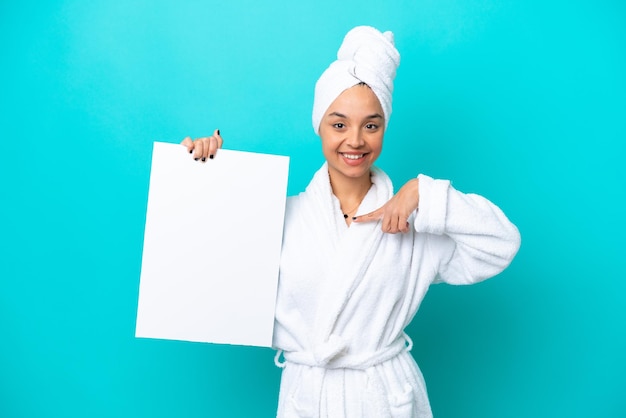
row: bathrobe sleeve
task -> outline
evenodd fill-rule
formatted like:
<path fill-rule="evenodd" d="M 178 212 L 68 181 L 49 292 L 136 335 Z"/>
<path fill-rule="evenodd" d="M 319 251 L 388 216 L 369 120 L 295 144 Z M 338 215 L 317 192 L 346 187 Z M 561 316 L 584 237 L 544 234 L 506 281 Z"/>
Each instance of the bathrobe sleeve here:
<path fill-rule="evenodd" d="M 427 244 L 431 259 L 437 267 L 437 275 L 435 282 L 442 281 L 452 284 L 471 284 L 496 275 L 508 266 L 519 249 L 520 243 L 520 235 L 518 230 L 498 207 L 483 197 L 475 194 L 464 194 L 454 189 L 447 180 L 438 180 L 421 174 L 418 176 L 420 200 L 414 224 L 417 233 L 427 233 Z"/>

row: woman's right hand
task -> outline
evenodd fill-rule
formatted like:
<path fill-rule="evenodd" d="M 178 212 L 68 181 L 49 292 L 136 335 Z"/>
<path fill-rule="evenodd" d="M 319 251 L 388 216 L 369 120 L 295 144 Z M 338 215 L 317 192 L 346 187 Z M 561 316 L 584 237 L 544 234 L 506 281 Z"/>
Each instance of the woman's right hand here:
<path fill-rule="evenodd" d="M 189 137 L 187 137 L 181 142 L 193 156 L 196 161 L 200 160 L 204 162 L 208 158 L 213 159 L 218 149 L 222 147 L 223 141 L 219 129 L 216 129 L 212 136 L 200 138 L 193 140 Z"/>

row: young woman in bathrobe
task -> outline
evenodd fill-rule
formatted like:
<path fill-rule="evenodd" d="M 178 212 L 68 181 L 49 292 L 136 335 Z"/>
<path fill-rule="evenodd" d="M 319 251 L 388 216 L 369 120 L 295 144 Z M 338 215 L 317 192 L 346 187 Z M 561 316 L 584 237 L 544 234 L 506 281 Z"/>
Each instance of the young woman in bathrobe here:
<path fill-rule="evenodd" d="M 414 316 L 429 286 L 439 281 L 455 284 L 471 284 L 496 275 L 509 265 L 521 244 L 519 232 L 495 204 L 478 195 L 461 193 L 444 180 L 436 180 L 422 174 L 404 184 L 395 194 L 388 175 L 373 165 L 382 151 L 383 137 L 390 117 L 393 81 L 400 58 L 390 32 L 382 33 L 372 27 L 358 27 L 347 33 L 337 57 L 316 83 L 312 125 L 319 135 L 326 162 L 314 175 L 305 192 L 287 201 L 273 344 L 278 349 L 276 364 L 283 368 L 277 417 L 432 417 L 423 376 L 410 353 L 412 342 L 403 331 Z M 217 129 L 212 136 L 183 142 L 195 159 L 205 161 L 214 157 L 223 141 Z"/>

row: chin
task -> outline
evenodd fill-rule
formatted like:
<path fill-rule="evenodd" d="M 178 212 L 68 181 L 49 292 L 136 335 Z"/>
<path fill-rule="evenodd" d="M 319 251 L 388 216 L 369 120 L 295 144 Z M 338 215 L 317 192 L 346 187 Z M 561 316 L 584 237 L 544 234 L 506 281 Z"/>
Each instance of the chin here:
<path fill-rule="evenodd" d="M 353 169 L 342 170 L 338 171 L 346 177 L 355 179 L 359 179 L 365 176 L 369 176 L 370 174 L 371 166 L 368 166 L 364 167 L 360 167 L 357 169 L 351 168 Z"/>

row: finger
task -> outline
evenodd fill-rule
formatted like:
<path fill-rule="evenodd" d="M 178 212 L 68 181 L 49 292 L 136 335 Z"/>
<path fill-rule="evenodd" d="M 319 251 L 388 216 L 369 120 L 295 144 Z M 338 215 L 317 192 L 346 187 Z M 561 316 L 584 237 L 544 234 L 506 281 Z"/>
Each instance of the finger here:
<path fill-rule="evenodd" d="M 222 148 L 223 144 L 223 139 L 221 136 L 220 130 L 218 129 L 216 129 L 213 136 L 217 138 L 217 143 L 218 148 Z"/>
<path fill-rule="evenodd" d="M 388 223 L 384 217 L 381 223 L 381 229 L 383 233 L 388 233 L 390 232 L 390 228 Z"/>
<path fill-rule="evenodd" d="M 399 230 L 401 233 L 405 233 L 409 232 L 410 228 L 410 225 L 408 221 L 404 221 L 406 222 L 400 224 L 399 226 Z"/>
<path fill-rule="evenodd" d="M 408 221 L 408 217 L 401 214 L 396 217 L 396 219 L 393 224 L 394 224 L 395 233 L 406 233 L 410 230 L 410 225 Z"/>
<path fill-rule="evenodd" d="M 215 136 L 211 136 L 207 141 L 208 146 L 207 151 L 209 159 L 213 159 L 217 151 L 218 147 L 218 141 L 216 137 Z"/>
<path fill-rule="evenodd" d="M 381 224 L 381 228 L 383 232 L 393 234 L 408 232 L 408 223 L 404 220 L 407 218 L 401 215 L 392 214 L 388 214 L 383 218 L 383 222 Z"/>
<path fill-rule="evenodd" d="M 382 219 L 384 214 L 384 206 L 374 211 L 364 215 L 360 215 L 355 217 L 353 217 L 353 221 L 356 222 L 367 222 L 376 221 Z"/>
<path fill-rule="evenodd" d="M 204 163 L 208 158 L 213 158 L 212 155 L 214 155 L 215 151 L 214 150 L 215 146 L 214 143 L 216 142 L 215 138 L 211 137 L 203 137 L 202 140 L 203 146 L 203 150 L 202 154 L 201 159 Z"/>
<path fill-rule="evenodd" d="M 398 232 L 397 229 L 397 220 L 392 216 L 386 216 L 388 217 L 384 217 L 381 226 L 382 231 L 386 233 L 394 234 Z"/>
<path fill-rule="evenodd" d="M 405 232 L 405 226 L 406 222 L 401 219 L 403 218 L 400 217 L 398 217 L 394 219 L 393 226 L 394 233 L 401 233 Z"/>
<path fill-rule="evenodd" d="M 396 231 L 393 233 L 400 233 L 404 232 L 406 222 L 404 221 L 402 216 L 400 215 L 395 215 L 393 219 L 393 223 L 392 223 L 394 231 Z"/>
<path fill-rule="evenodd" d="M 192 154 L 194 146 L 193 141 L 189 136 L 188 136 L 184 138 L 184 139 L 181 143 L 181 145 L 185 146 L 190 154 L 191 152 Z"/>
<path fill-rule="evenodd" d="M 193 158 L 197 161 L 204 157 L 203 156 L 204 154 L 205 144 L 202 138 L 201 138 L 194 141 L 194 153 Z"/>

